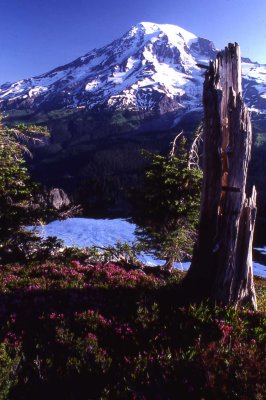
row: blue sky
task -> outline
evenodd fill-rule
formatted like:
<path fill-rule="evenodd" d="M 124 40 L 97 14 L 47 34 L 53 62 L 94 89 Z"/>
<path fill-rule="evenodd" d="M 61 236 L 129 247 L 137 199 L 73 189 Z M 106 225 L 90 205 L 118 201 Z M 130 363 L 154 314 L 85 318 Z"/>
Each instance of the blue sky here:
<path fill-rule="evenodd" d="M 66 63 L 84 54 L 93 48 L 102 46 L 123 34 L 132 26 L 142 21 L 176 24 L 200 36 L 213 40 L 217 48 L 221 48 L 231 41 L 240 43 L 242 55 L 247 56 L 256 61 L 266 64 L 266 0 L 220 0 L 216 2 L 208 0 L 76 0 L 0 0 L 0 83 L 21 79 L 39 74 Z"/>

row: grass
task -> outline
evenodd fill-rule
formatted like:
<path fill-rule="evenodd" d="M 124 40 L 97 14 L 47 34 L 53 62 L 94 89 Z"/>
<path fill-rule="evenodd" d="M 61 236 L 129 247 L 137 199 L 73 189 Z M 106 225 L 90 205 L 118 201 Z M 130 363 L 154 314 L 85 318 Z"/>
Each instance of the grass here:
<path fill-rule="evenodd" d="M 266 311 L 266 279 L 264 278 L 255 276 L 254 279 L 256 290 L 257 297 L 258 309 Z"/>

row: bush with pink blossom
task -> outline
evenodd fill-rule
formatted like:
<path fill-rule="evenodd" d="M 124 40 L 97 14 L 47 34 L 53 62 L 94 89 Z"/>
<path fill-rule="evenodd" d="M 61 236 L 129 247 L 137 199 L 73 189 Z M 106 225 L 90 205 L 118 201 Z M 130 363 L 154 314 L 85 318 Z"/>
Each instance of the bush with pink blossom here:
<path fill-rule="evenodd" d="M 74 261 L 70 263 L 54 262 L 39 264 L 1 266 L 0 295 L 0 399 L 95 399 L 209 399 L 221 400 L 228 399 L 263 399 L 265 395 L 265 315 L 263 311 L 236 310 L 232 308 L 210 307 L 206 304 L 197 305 L 185 304 L 178 295 L 180 276 L 178 272 L 160 277 L 154 273 L 124 267 L 114 263 L 101 263 L 91 264 Z M 255 283 L 262 286 L 266 283 L 261 280 Z"/>

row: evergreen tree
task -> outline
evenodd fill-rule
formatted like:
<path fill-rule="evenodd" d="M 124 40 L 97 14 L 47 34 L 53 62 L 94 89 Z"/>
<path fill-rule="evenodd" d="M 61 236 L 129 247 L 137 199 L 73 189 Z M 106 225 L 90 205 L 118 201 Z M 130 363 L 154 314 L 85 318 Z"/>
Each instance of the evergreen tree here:
<path fill-rule="evenodd" d="M 178 151 L 168 156 L 164 156 L 147 152 L 143 152 L 150 162 L 148 167 L 145 172 L 142 189 L 134 197 L 133 201 L 135 210 L 133 220 L 137 225 L 136 234 L 140 241 L 148 252 L 153 253 L 156 257 L 166 260 L 166 268 L 171 268 L 175 261 L 181 261 L 190 256 L 196 233 L 196 227 L 198 219 L 202 174 L 200 170 L 188 168 L 188 153 L 185 147 L 185 139 L 181 138 Z"/>
<path fill-rule="evenodd" d="M 34 193 L 38 192 L 37 186 L 32 183 L 25 164 L 24 153 L 28 150 L 25 144 L 28 140 L 38 140 L 37 136 L 47 134 L 46 130 L 40 127 L 19 125 L 11 129 L 0 125 L 0 254 L 1 262 L 8 258 L 11 253 L 15 258 L 15 254 L 24 254 L 27 244 L 27 240 L 34 236 L 23 228 L 25 225 L 29 225 L 34 223 L 41 212 L 34 205 Z"/>

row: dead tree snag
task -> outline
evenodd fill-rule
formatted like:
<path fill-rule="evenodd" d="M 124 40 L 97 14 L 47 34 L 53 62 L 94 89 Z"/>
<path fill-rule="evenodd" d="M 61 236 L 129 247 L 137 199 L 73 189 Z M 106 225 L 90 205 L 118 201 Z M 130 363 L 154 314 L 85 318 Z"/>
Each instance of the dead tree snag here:
<path fill-rule="evenodd" d="M 246 179 L 251 150 L 252 131 L 249 113 L 244 103 L 242 96 L 241 61 L 239 44 L 230 44 L 224 50 L 218 54 L 216 60 L 210 64 L 205 76 L 203 96 L 204 110 L 203 155 L 203 189 L 202 193 L 198 240 L 195 246 L 192 263 L 185 282 L 190 287 L 197 293 L 199 299 L 209 298 L 220 304 L 237 304 L 251 303 L 256 309 L 256 299 L 253 281 L 252 258 L 252 243 L 256 212 L 256 192 L 254 187 L 251 199 L 246 199 Z"/>

